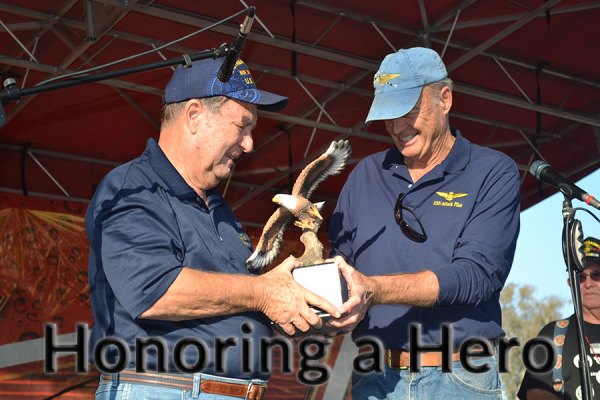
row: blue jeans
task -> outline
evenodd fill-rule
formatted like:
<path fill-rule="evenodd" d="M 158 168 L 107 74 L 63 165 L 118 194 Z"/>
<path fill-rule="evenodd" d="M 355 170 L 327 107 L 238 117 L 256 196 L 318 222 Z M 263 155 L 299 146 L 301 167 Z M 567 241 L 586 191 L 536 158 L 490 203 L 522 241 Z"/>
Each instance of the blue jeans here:
<path fill-rule="evenodd" d="M 267 381 L 256 379 L 251 381 L 239 379 L 221 377 L 199 373 L 191 375 L 184 375 L 194 379 L 193 389 L 189 390 L 185 390 L 163 386 L 149 385 L 139 383 L 119 382 L 118 378 L 118 374 L 113 374 L 113 382 L 101 383 L 97 389 L 95 399 L 98 400 L 190 400 L 194 399 L 203 400 L 231 400 L 235 397 L 200 392 L 200 384 L 203 379 L 209 379 L 212 381 L 247 384 L 251 382 L 258 384 L 266 385 Z"/>
<path fill-rule="evenodd" d="M 488 364 L 490 370 L 483 373 L 472 373 L 464 369 L 459 361 L 453 362 L 451 372 L 443 372 L 441 367 L 422 367 L 420 373 L 411 373 L 409 369 L 396 369 L 385 366 L 384 373 L 359 374 L 355 372 L 352 377 L 352 400 L 359 400 L 447 400 L 451 399 L 468 400 L 502 400 L 501 385 L 496 356 L 471 359 L 471 364 L 476 365 Z"/>

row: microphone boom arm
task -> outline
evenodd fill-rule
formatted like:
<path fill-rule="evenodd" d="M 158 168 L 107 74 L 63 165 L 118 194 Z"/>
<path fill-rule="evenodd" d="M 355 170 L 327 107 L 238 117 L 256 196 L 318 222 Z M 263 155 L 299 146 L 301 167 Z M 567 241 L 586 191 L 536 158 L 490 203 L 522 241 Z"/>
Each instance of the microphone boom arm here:
<path fill-rule="evenodd" d="M 219 48 L 215 48 L 197 53 L 187 54 L 174 58 L 120 70 L 97 74 L 87 75 L 82 77 L 35 86 L 30 88 L 20 89 L 16 87 L 6 87 L 0 94 L 0 99 L 2 104 L 6 104 L 12 101 L 18 100 L 23 96 L 69 87 L 85 83 L 95 82 L 134 73 L 144 72 L 150 70 L 176 65 L 188 65 L 194 61 L 211 58 L 215 59 L 225 56 L 227 52 L 226 46 L 222 44 Z"/>
<path fill-rule="evenodd" d="M 17 87 L 16 82 L 8 79 L 4 81 L 4 88 L 0 93 L 0 128 L 4 126 L 6 122 L 6 115 L 4 111 L 4 105 L 20 99 L 24 96 L 65 88 L 82 84 L 96 82 L 114 78 L 125 75 L 136 73 L 177 65 L 191 66 L 192 62 L 205 59 L 211 58 L 215 59 L 227 56 L 224 64 L 230 62 L 230 68 L 227 80 L 229 79 L 238 56 L 242 49 L 247 34 L 250 30 L 254 17 L 256 8 L 253 6 L 247 8 L 247 17 L 240 26 L 240 30 L 231 47 L 224 44 L 219 47 L 191 54 L 184 54 L 181 56 L 152 63 L 104 73 L 85 75 L 61 81 L 57 81 L 22 89 Z M 219 72 L 219 79 L 222 80 L 222 71 L 224 71 L 223 66 Z"/>

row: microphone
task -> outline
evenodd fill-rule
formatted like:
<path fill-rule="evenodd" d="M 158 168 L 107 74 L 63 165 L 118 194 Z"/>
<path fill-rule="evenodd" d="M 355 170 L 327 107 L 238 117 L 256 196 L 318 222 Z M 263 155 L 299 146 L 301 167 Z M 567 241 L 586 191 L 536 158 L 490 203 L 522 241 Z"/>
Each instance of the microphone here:
<path fill-rule="evenodd" d="M 255 16 L 255 6 L 248 7 L 248 12 L 246 18 L 240 26 L 240 29 L 225 57 L 225 60 L 220 69 L 217 76 L 221 82 L 225 82 L 229 81 L 239 55 L 241 53 L 246 37 L 250 30 Z"/>
<path fill-rule="evenodd" d="M 566 196 L 572 199 L 574 198 L 584 202 L 589 205 L 597 209 L 600 209 L 600 202 L 593 196 L 587 193 L 579 187 L 567 181 L 565 177 L 553 170 L 549 164 L 540 160 L 536 160 L 531 165 L 529 171 L 537 179 L 542 182 L 546 183 L 557 188 Z"/>

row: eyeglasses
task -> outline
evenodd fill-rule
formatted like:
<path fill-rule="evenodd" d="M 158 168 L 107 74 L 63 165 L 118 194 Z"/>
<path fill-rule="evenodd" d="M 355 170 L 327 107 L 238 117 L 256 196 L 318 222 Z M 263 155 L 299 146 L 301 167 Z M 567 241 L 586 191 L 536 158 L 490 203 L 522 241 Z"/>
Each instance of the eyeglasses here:
<path fill-rule="evenodd" d="M 414 241 L 419 243 L 423 242 L 427 240 L 427 236 L 423 227 L 421 223 L 418 218 L 412 210 L 402 204 L 405 193 L 400 193 L 397 199 L 394 210 L 394 215 L 396 222 L 400 227 L 403 233 L 410 239 Z M 412 217 L 419 227 L 419 231 L 416 230 L 409 225 L 405 220 L 403 216 L 403 211 L 406 211 L 412 215 Z"/>
<path fill-rule="evenodd" d="M 593 282 L 600 282 L 600 270 L 594 270 L 587 274 L 583 272 L 579 274 L 580 280 L 580 284 L 584 284 L 587 279 L 587 277 L 590 277 Z"/>

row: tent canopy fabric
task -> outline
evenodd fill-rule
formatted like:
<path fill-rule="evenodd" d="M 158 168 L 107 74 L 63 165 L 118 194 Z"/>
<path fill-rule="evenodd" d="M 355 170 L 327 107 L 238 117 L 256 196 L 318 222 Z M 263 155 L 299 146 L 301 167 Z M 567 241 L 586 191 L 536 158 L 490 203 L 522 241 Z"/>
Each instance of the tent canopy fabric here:
<path fill-rule="evenodd" d="M 364 123 L 372 97 L 372 77 L 385 55 L 401 48 L 426 45 L 441 53 L 455 86 L 451 121 L 470 141 L 505 152 L 517 162 L 522 174 L 522 205 L 524 210 L 554 191 L 540 186 L 527 171 L 533 160 L 544 159 L 573 181 L 595 171 L 600 165 L 600 47 L 600 2 L 591 0 L 445 0 L 411 1 L 377 0 L 367 2 L 352 0 L 255 0 L 256 17 L 242 54 L 260 88 L 289 96 L 289 105 L 280 112 L 259 111 L 259 123 L 254 132 L 255 151 L 240 160 L 230 181 L 219 187 L 245 226 L 262 226 L 276 206 L 270 201 L 275 193 L 288 193 L 300 168 L 320 154 L 333 139 L 348 138 L 353 148 L 352 160 L 343 173 L 322 183 L 312 198 L 326 201 L 325 217 L 329 215 L 349 171 L 363 157 L 393 145 L 381 122 Z M 191 54 L 232 42 L 244 18 L 244 14 L 222 21 L 246 8 L 243 0 L 204 1 L 158 0 L 29 1 L 7 0 L 0 2 L 0 69 L 3 79 L 14 78 L 18 88 L 33 88 L 50 78 L 101 66 L 88 74 L 116 71 Z M 140 154 L 148 138 L 158 136 L 163 89 L 172 74 L 171 67 L 162 68 L 30 95 L 2 105 L 7 119 L 0 131 L 0 191 L 87 201 L 98 183 L 111 168 Z M 121 64 L 105 65 L 126 58 Z"/>

